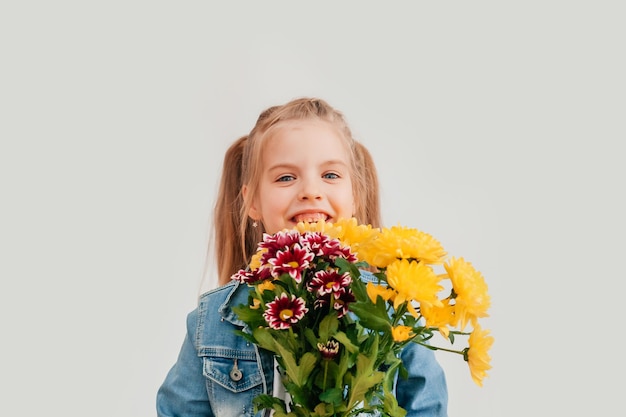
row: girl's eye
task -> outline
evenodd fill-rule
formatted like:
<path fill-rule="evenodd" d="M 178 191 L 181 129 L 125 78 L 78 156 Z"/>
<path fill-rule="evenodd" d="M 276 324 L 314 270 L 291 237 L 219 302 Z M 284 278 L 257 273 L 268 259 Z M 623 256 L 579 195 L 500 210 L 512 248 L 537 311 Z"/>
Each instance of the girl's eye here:
<path fill-rule="evenodd" d="M 327 173 L 323 175 L 323 178 L 328 179 L 338 179 L 339 177 L 339 175 L 335 173 Z"/>
<path fill-rule="evenodd" d="M 276 180 L 279 182 L 285 182 L 292 181 L 295 177 L 291 175 L 283 175 Z"/>

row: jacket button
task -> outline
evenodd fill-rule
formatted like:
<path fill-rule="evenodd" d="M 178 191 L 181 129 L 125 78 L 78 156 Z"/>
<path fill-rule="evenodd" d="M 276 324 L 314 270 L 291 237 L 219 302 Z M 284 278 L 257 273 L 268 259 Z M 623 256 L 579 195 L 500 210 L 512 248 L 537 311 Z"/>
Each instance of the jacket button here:
<path fill-rule="evenodd" d="M 232 369 L 230 372 L 230 376 L 233 381 L 238 381 L 242 379 L 242 373 L 240 370 L 236 369 Z"/>

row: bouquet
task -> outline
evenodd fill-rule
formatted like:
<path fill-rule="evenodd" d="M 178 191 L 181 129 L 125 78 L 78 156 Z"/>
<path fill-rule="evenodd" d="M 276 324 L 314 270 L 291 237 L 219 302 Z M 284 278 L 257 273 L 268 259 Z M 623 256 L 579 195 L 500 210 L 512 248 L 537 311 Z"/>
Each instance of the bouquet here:
<path fill-rule="evenodd" d="M 479 319 L 487 316 L 490 300 L 483 276 L 462 258 L 446 259 L 446 253 L 439 242 L 427 233 L 406 227 L 376 228 L 358 223 L 354 218 L 332 223 L 299 223 L 295 229 L 265 235 L 247 269 L 238 271 L 231 278 L 251 286 L 247 304 L 236 306 L 235 311 L 248 327 L 237 332 L 262 348 L 274 353 L 289 400 L 264 394 L 255 397 L 255 409 L 273 409 L 275 417 L 300 417 L 351 416 L 361 413 L 377 412 L 384 416 L 403 417 L 407 412 L 399 406 L 393 393 L 394 379 L 407 375 L 398 354 L 407 343 L 419 343 L 431 349 L 457 353 L 468 363 L 472 379 L 480 386 L 490 366 L 489 350 L 494 340 L 479 324 Z M 468 346 L 458 350 L 450 349 L 458 335 L 467 336 Z M 431 340 L 438 333 L 447 340 L 448 348 L 435 346 Z"/>

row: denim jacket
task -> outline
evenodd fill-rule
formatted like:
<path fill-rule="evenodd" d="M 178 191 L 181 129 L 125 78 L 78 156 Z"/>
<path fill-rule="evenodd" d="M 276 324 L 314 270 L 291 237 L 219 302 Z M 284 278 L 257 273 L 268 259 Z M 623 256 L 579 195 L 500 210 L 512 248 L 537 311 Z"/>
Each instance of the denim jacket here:
<path fill-rule="evenodd" d="M 200 297 L 198 307 L 187 316 L 187 333 L 176 362 L 168 373 L 157 394 L 157 413 L 159 417 L 225 417 L 254 416 L 253 398 L 260 393 L 272 394 L 274 374 L 274 361 L 272 353 L 264 350 L 234 333 L 233 329 L 242 328 L 246 325 L 237 318 L 231 307 L 246 303 L 248 299 L 249 287 L 234 281 L 226 285 L 207 292 Z M 411 343 L 402 350 L 401 357 L 409 375 L 407 379 L 398 378 L 395 387 L 396 396 L 400 406 L 407 410 L 407 417 L 447 417 L 447 386 L 443 371 L 436 359 L 433 351 L 420 345 Z M 363 273 L 363 280 L 372 279 L 368 273 Z M 269 410 L 265 410 L 265 416 L 269 416 Z"/>

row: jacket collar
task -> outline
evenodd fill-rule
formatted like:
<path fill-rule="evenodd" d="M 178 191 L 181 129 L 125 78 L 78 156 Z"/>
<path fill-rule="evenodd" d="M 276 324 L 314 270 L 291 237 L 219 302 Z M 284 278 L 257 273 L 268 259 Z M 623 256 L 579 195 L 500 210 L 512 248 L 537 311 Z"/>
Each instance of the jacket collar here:
<path fill-rule="evenodd" d="M 221 316 L 222 321 L 226 320 L 237 326 L 246 327 L 246 324 L 233 312 L 232 307 L 248 303 L 248 295 L 250 287 L 246 284 L 245 284 L 234 281 L 226 285 L 232 287 L 229 289 L 224 302 L 218 307 L 218 312 Z"/>

